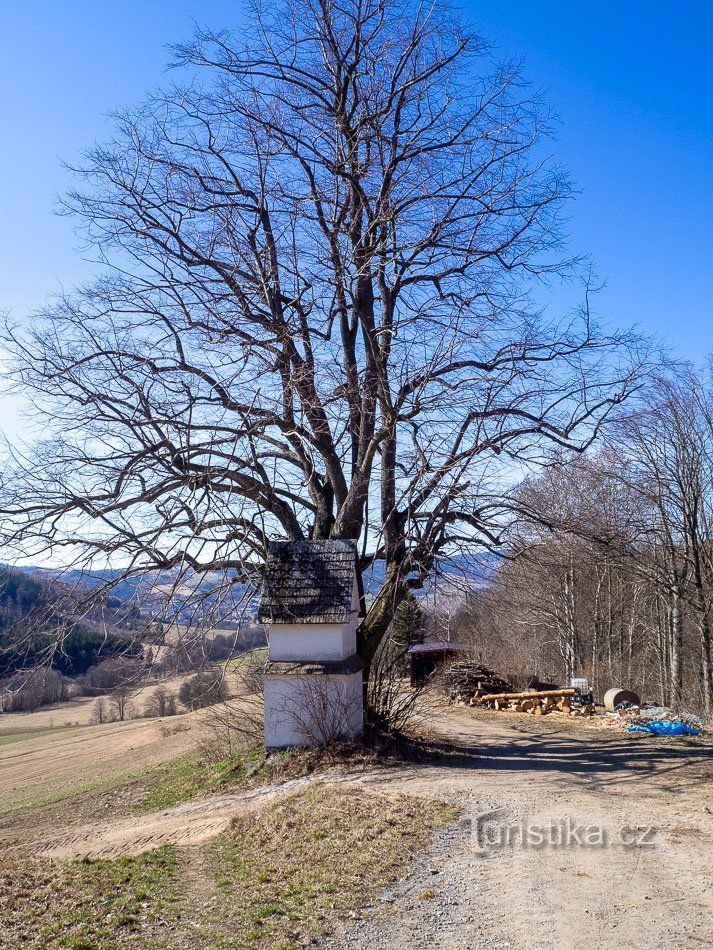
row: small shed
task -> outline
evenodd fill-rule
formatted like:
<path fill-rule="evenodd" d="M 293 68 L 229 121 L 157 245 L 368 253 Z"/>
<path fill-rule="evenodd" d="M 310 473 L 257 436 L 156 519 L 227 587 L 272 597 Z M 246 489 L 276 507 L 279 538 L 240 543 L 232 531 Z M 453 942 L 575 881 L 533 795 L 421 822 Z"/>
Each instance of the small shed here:
<path fill-rule="evenodd" d="M 452 660 L 462 653 L 472 653 L 472 647 L 451 641 L 437 641 L 413 645 L 408 651 L 410 666 L 410 681 L 412 686 L 422 685 L 436 669 L 444 663 Z"/>
<path fill-rule="evenodd" d="M 362 612 L 358 581 L 356 545 L 351 541 L 325 540 L 321 541 L 273 542 L 269 546 L 259 610 L 259 620 L 268 627 L 269 654 L 264 681 L 265 743 L 267 748 L 319 745 L 332 739 L 354 738 L 363 730 L 362 665 L 356 651 L 356 630 Z"/>

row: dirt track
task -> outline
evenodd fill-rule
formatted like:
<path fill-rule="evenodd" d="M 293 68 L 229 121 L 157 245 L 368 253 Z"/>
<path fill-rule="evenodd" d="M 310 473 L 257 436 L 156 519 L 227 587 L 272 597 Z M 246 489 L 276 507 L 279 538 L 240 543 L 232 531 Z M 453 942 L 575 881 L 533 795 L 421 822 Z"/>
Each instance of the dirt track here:
<path fill-rule="evenodd" d="M 219 796 L 186 803 L 165 811 L 107 822 L 91 824 L 45 840 L 37 853 L 41 856 L 56 859 L 64 859 L 82 856 L 109 858 L 136 854 L 168 844 L 190 847 L 220 835 L 227 829 L 233 817 L 260 808 L 270 801 L 289 796 L 313 779 L 302 778 L 240 794 Z"/>
<path fill-rule="evenodd" d="M 392 778 L 391 785 L 417 793 L 457 798 L 464 807 L 464 822 L 439 840 L 414 875 L 401 882 L 329 946 L 356 948 L 551 948 L 572 950 L 585 943 L 597 948 L 667 948 L 713 945 L 713 744 L 709 740 L 654 740 L 559 727 L 554 716 L 538 724 L 527 717 L 464 711 L 449 715 L 438 726 L 470 749 L 473 757 L 451 768 L 415 768 Z M 568 827 L 592 826 L 604 834 L 601 846 L 580 844 L 566 833 Z M 521 835 L 537 826 L 544 830 L 554 825 L 553 844 L 540 847 L 518 843 Z M 497 809 L 486 826 L 477 817 Z"/>

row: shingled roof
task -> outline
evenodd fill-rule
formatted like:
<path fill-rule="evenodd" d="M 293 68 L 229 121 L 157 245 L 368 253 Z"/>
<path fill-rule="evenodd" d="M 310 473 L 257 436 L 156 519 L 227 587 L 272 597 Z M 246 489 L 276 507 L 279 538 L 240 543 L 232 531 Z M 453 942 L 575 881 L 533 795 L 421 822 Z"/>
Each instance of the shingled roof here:
<path fill-rule="evenodd" d="M 260 622 L 285 623 L 347 623 L 351 615 L 357 553 L 354 542 L 343 540 L 325 540 L 321 541 L 270 542 L 258 614 Z"/>

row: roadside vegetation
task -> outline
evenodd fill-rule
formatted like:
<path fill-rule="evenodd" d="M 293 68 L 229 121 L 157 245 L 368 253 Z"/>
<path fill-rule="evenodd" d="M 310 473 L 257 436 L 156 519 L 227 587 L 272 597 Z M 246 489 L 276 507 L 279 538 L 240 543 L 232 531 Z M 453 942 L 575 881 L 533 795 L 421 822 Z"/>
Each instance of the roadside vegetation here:
<path fill-rule="evenodd" d="M 311 937 L 332 932 L 336 915 L 346 915 L 368 902 L 381 887 L 406 872 L 417 852 L 427 845 L 434 830 L 457 818 L 457 810 L 435 800 L 403 796 L 385 797 L 359 789 L 316 785 L 261 812 L 235 820 L 230 833 L 217 841 L 206 853 L 208 867 L 224 901 L 222 919 L 242 938 L 235 946 L 254 944 L 269 946 L 292 945 Z"/>
<path fill-rule="evenodd" d="M 225 760 L 210 760 L 199 750 L 193 750 L 154 769 L 147 778 L 145 795 L 134 804 L 134 811 L 148 811 L 168 808 L 201 795 L 224 791 L 232 787 L 242 787 L 270 779 L 272 772 L 266 761 L 263 749 L 256 747 Z"/>

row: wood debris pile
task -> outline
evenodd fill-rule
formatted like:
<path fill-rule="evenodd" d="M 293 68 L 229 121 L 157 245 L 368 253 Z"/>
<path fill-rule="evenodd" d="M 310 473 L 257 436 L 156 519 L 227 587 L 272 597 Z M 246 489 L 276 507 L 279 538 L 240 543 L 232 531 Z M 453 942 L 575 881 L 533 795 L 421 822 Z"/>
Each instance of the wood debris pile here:
<path fill-rule="evenodd" d="M 603 717 L 597 717 L 595 725 L 599 728 L 617 732 L 627 732 L 631 726 L 644 726 L 652 721 L 662 721 L 683 724 L 694 730 L 701 731 L 705 728 L 705 720 L 686 712 L 678 712 L 668 707 L 646 705 L 644 706 L 630 706 L 608 713 Z"/>
<path fill-rule="evenodd" d="M 594 717 L 591 724 L 598 729 L 611 732 L 624 733 L 627 731 L 628 725 L 625 720 L 613 714 L 607 713 L 607 714 Z"/>
<path fill-rule="evenodd" d="M 497 710 L 505 710 L 541 716 L 555 711 L 574 716 L 590 715 L 594 713 L 594 705 L 577 703 L 574 699 L 577 691 L 573 688 L 561 688 L 541 690 L 532 689 L 521 692 L 514 691 L 512 685 L 486 667 L 469 662 L 458 662 L 442 671 L 442 681 L 451 702 Z"/>
<path fill-rule="evenodd" d="M 479 699 L 487 695 L 501 693 L 512 690 L 512 686 L 487 667 L 470 662 L 458 662 L 446 668 L 443 672 L 443 683 L 449 695 L 451 702 L 458 703 L 473 704 L 473 699 Z"/>

